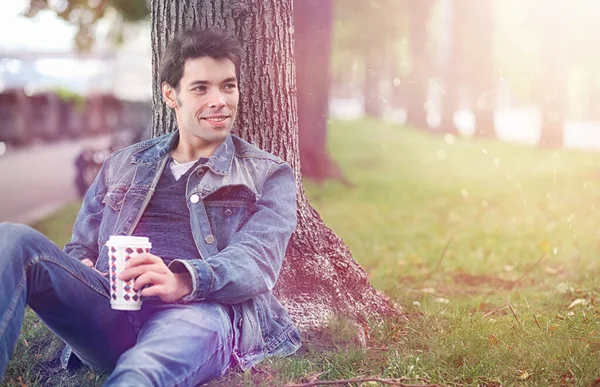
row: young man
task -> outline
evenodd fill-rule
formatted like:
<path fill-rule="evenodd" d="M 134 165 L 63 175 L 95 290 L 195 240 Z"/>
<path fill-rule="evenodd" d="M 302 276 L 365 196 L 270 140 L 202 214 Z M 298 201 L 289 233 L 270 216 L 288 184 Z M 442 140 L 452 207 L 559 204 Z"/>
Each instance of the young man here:
<path fill-rule="evenodd" d="M 221 375 L 234 363 L 246 370 L 267 356 L 292 354 L 300 347 L 300 337 L 286 311 L 271 293 L 279 274 L 288 241 L 296 223 L 295 180 L 290 165 L 230 134 L 236 115 L 239 98 L 238 83 L 241 49 L 235 40 L 222 32 L 194 30 L 180 34 L 167 48 L 162 59 L 160 73 L 164 101 L 175 113 L 178 129 L 170 134 L 130 146 L 110 156 L 86 195 L 75 224 L 72 239 L 62 251 L 41 234 L 25 226 L 6 224 L 0 225 L 0 376 L 4 370 L 19 333 L 26 305 L 30 306 L 51 329 L 66 342 L 83 362 L 95 368 L 112 371 L 105 385 L 196 385 Z M 128 268 L 122 272 L 121 279 L 135 278 L 135 285 L 146 299 L 140 312 L 112 310 L 109 301 L 109 283 L 104 274 L 108 266 L 106 242 L 111 235 L 133 235 L 150 237 L 152 251 L 130 259 Z"/>

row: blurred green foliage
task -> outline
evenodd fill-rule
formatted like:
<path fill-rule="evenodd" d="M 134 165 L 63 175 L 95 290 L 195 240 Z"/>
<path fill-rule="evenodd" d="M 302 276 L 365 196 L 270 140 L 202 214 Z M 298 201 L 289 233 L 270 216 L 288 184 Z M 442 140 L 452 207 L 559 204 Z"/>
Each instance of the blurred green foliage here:
<path fill-rule="evenodd" d="M 146 0 L 59 0 L 55 1 L 43 0 L 29 0 L 28 7 L 23 14 L 28 17 L 35 17 L 40 11 L 49 10 L 56 13 L 58 17 L 76 26 L 77 28 L 77 33 L 75 37 L 75 49 L 82 52 L 90 51 L 95 43 L 95 26 L 98 21 L 107 15 L 108 10 L 112 10 L 116 11 L 117 15 L 127 22 L 138 22 L 146 19 L 149 14 L 149 8 Z M 121 35 L 119 30 L 112 33 L 118 43 Z M 113 27 L 117 28 L 121 25 L 114 22 Z"/>
<path fill-rule="evenodd" d="M 110 3 L 123 17 L 125 21 L 134 22 L 140 21 L 145 19 L 149 14 L 149 11 L 147 3 L 147 0 L 111 0 Z"/>
<path fill-rule="evenodd" d="M 83 96 L 64 87 L 57 87 L 51 90 L 60 100 L 61 100 L 72 104 L 76 111 L 80 113 L 84 111 L 86 102 L 86 98 Z"/>

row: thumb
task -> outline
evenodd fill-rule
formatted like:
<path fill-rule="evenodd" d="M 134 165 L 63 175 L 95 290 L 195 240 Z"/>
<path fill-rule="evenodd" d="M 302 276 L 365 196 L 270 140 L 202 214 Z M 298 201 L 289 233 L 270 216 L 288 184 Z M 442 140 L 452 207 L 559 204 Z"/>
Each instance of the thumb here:
<path fill-rule="evenodd" d="M 93 267 L 94 265 L 94 263 L 89 259 L 85 259 L 81 260 L 82 263 L 89 267 Z"/>

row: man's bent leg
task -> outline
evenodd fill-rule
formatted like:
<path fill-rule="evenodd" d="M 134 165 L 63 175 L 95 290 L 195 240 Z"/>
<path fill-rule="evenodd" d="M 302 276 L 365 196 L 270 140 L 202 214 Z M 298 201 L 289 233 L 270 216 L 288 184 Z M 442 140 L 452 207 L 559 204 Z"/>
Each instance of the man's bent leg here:
<path fill-rule="evenodd" d="M 136 345 L 122 355 L 114 371 L 106 381 L 106 386 L 195 386 L 217 377 L 228 368 L 231 359 L 233 343 L 233 332 L 231 320 L 226 306 L 210 302 L 203 302 L 184 305 L 178 304 L 165 304 L 145 305 L 142 315 L 149 313 L 148 320 L 143 324 Z"/>
<path fill-rule="evenodd" d="M 99 369 L 112 369 L 120 355 L 135 343 L 135 335 L 125 312 L 112 310 L 110 306 L 108 281 L 99 273 L 66 254 L 43 235 L 27 226 L 11 224 L 0 224 L 0 377 L 4 371 L 19 334 L 27 304 L 34 310 L 46 325 L 67 343 L 83 361 Z"/>

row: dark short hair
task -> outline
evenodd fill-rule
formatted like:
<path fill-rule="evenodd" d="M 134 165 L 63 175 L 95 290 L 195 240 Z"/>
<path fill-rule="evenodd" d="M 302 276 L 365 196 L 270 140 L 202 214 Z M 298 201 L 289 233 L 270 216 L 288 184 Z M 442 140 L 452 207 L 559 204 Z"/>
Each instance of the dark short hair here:
<path fill-rule="evenodd" d="M 160 64 L 159 75 L 161 84 L 165 82 L 173 87 L 177 89 L 180 81 L 183 75 L 185 60 L 203 57 L 209 57 L 215 59 L 229 59 L 234 63 L 236 72 L 238 76 L 241 62 L 242 50 L 240 43 L 236 39 L 226 32 L 222 30 L 212 29 L 191 29 L 178 34 L 175 39 L 170 42 L 163 53 Z"/>

